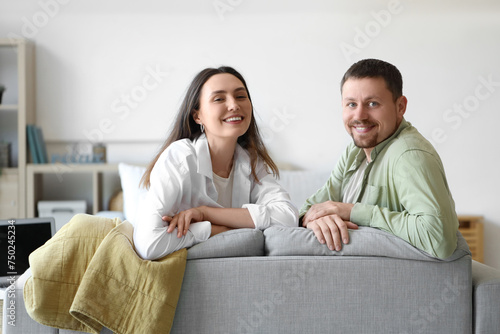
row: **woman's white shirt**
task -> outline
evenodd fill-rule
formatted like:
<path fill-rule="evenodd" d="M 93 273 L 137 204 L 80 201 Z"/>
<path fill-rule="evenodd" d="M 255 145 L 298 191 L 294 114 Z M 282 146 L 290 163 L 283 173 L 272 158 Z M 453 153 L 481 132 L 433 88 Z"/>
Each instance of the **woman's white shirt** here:
<path fill-rule="evenodd" d="M 185 237 L 177 238 L 177 228 L 171 233 L 166 232 L 168 225 L 160 218 L 165 215 L 172 216 L 181 211 L 200 206 L 223 207 L 217 203 L 218 195 L 213 179 L 213 174 L 207 138 L 203 135 L 195 141 L 185 139 L 174 142 L 161 154 L 152 171 L 150 177 L 151 184 L 147 196 L 138 212 L 138 216 L 134 231 L 134 242 L 137 253 L 143 258 L 151 260 L 160 258 L 179 249 L 189 247 L 195 244 L 206 240 L 210 237 L 211 225 L 208 221 L 191 224 Z M 260 182 L 256 182 L 251 174 L 250 158 L 246 150 L 237 144 L 234 156 L 233 169 L 232 208 L 248 208 L 256 229 L 263 230 L 271 225 L 292 226 L 298 226 L 298 210 L 292 203 L 289 195 L 269 172 L 262 161 L 257 162 L 256 173 Z"/>
<path fill-rule="evenodd" d="M 218 194 L 217 203 L 225 208 L 232 208 L 232 192 L 234 177 L 233 170 L 232 168 L 230 174 L 228 178 L 224 178 L 219 176 L 215 173 L 213 173 L 213 177 L 214 185 Z"/>

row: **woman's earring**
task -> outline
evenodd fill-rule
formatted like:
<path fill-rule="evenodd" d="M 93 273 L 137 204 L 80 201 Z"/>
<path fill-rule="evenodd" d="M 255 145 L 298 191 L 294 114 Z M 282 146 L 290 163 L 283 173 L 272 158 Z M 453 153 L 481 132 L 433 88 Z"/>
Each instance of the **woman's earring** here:
<path fill-rule="evenodd" d="M 200 124 L 201 133 L 204 133 L 205 132 L 205 128 L 203 124 Z"/>

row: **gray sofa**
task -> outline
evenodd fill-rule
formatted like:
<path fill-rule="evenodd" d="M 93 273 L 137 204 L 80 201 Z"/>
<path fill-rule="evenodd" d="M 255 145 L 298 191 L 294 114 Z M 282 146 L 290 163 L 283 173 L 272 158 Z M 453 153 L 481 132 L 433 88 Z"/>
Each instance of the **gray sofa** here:
<path fill-rule="evenodd" d="M 350 231 L 351 242 L 339 252 L 333 252 L 318 242 L 312 232 L 303 228 L 285 228 L 273 227 L 264 231 L 244 229 L 225 232 L 189 249 L 183 285 L 171 333 L 207 333 L 222 334 L 245 333 L 481 333 L 500 333 L 500 272 L 471 260 L 470 253 L 464 240 L 460 235 L 457 251 L 445 261 L 432 258 L 397 237 L 376 229 L 364 228 Z M 3 333 L 76 333 L 47 327 L 33 321 L 25 311 L 22 293 L 23 283 L 30 274 L 26 273 L 16 284 L 15 297 L 4 301 Z M 289 192 L 294 203 L 299 207 L 308 196 L 325 183 L 330 171 L 281 171 L 280 182 Z M 144 197 L 145 191 L 137 187 L 144 172 L 144 167 L 120 164 L 119 168 L 123 197 L 123 212 L 110 212 L 101 214 L 113 217 L 120 215 L 133 223 L 136 205 Z M 10 312 L 6 307 L 15 300 L 16 327 L 8 325 Z"/>
<path fill-rule="evenodd" d="M 471 260 L 470 253 L 464 239 L 460 235 L 457 249 L 449 259 L 441 260 L 430 257 L 393 235 L 371 228 L 362 228 L 350 231 L 351 242 L 339 252 L 332 252 L 324 245 L 319 244 L 312 232 L 302 228 L 288 228 L 272 227 L 263 232 L 251 229 L 234 230 L 220 234 L 190 249 L 181 293 L 171 333 L 383 333 L 500 333 L 500 272 Z M 22 294 L 23 281 L 30 275 L 26 273 L 17 283 L 15 297 L 4 300 L 3 333 L 76 333 L 71 331 L 47 327 L 34 322 L 25 312 Z M 13 312 L 7 308 L 13 299 L 15 303 L 15 327 L 10 325 Z"/>

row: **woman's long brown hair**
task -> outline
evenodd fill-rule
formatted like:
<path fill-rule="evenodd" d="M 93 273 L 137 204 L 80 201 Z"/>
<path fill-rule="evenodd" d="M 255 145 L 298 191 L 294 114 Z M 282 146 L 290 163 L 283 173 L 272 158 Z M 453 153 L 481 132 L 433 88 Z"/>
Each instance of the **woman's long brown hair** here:
<path fill-rule="evenodd" d="M 245 81 L 241 74 L 231 67 L 225 66 L 217 68 L 206 68 L 197 74 L 189 86 L 176 118 L 169 136 L 163 144 L 154 158 L 149 164 L 141 180 L 141 186 L 149 189 L 151 171 L 165 149 L 173 142 L 182 139 L 188 138 L 191 140 L 195 140 L 201 136 L 200 126 L 194 121 L 193 114 L 199 110 L 201 89 L 207 80 L 214 75 L 225 73 L 232 74 L 242 82 L 247 92 L 249 100 L 251 101 L 250 94 Z M 261 138 L 252 110 L 252 117 L 248 131 L 237 139 L 238 144 L 248 151 L 251 161 L 251 173 L 255 180 L 259 182 L 256 172 L 257 161 L 260 157 L 275 176 L 279 176 L 279 172 L 278 168 L 269 155 Z"/>

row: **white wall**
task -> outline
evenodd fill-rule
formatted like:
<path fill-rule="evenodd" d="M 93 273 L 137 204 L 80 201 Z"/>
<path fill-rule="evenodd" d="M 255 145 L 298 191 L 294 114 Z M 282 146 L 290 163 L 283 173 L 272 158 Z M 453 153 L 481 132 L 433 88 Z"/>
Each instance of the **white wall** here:
<path fill-rule="evenodd" d="M 395 1 L 247 0 L 137 1 L 28 0 L 14 1 L 0 0 L 0 36 L 25 36 L 37 44 L 37 121 L 49 142 L 74 141 L 85 143 L 102 139 L 108 146 L 108 161 L 146 163 L 165 137 L 187 85 L 195 73 L 205 67 L 226 64 L 236 67 L 246 77 L 267 145 L 277 162 L 304 169 L 331 169 L 345 146 L 350 140 L 341 123 L 339 81 L 346 69 L 356 60 L 372 57 L 384 59 L 398 66 L 404 77 L 404 91 L 409 101 L 406 118 L 434 143 L 443 160 L 459 214 L 479 214 L 485 217 L 485 259 L 487 264 L 500 268 L 500 211 L 498 207 L 500 180 L 497 173 L 498 151 L 496 145 L 500 116 L 498 109 L 500 102 L 500 19 L 500 3 L 494 0 L 474 1 Z"/>

